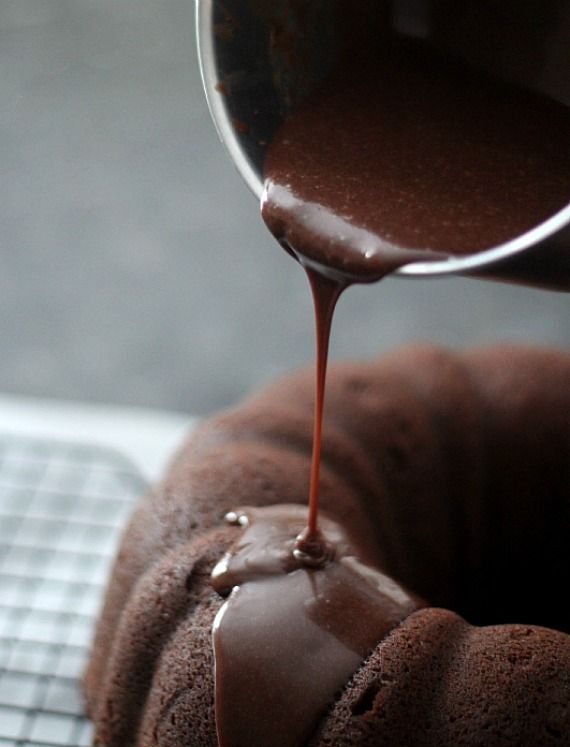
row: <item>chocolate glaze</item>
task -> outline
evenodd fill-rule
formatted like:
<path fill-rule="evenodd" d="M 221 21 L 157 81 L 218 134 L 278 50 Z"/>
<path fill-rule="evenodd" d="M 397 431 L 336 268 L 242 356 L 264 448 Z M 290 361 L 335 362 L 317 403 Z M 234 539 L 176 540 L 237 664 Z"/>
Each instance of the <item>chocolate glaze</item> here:
<path fill-rule="evenodd" d="M 211 583 L 222 594 L 229 594 L 213 625 L 218 743 L 223 747 L 296 747 L 305 744 L 334 699 L 376 644 L 421 603 L 383 574 L 357 561 L 358 551 L 337 523 L 318 515 L 319 470 L 328 347 L 334 307 L 342 291 L 351 283 L 376 281 L 408 262 L 472 253 L 504 243 L 543 221 L 570 202 L 570 115 L 565 108 L 541 96 L 524 92 L 456 63 L 452 65 L 420 43 L 393 38 L 378 45 L 379 51 L 355 49 L 322 90 L 287 121 L 268 151 L 262 214 L 274 236 L 306 268 L 315 304 L 317 351 L 314 435 L 308 522 L 305 510 L 290 505 L 232 513 L 231 521 L 245 528 L 242 537 L 214 570 Z"/>
<path fill-rule="evenodd" d="M 301 260 L 329 275 L 359 282 L 375 281 L 406 263 L 474 253 L 504 243 L 544 221 L 570 202 L 570 113 L 567 108 L 543 96 L 516 88 L 447 58 L 422 43 L 395 37 L 378 41 L 378 51 L 353 51 L 319 92 L 288 119 L 269 148 L 265 166 L 266 182 L 262 206 L 263 218 L 276 238 Z"/>
<path fill-rule="evenodd" d="M 317 336 L 316 397 L 309 523 L 303 539 L 314 555 L 319 556 L 317 528 L 319 466 L 328 346 L 334 309 L 341 292 L 351 283 L 377 280 L 408 262 L 476 252 L 508 241 L 547 219 L 570 201 L 570 113 L 567 108 L 541 95 L 516 88 L 443 55 L 423 43 L 394 35 L 368 39 L 364 47 L 353 41 L 337 70 L 319 93 L 292 115 L 268 149 L 262 211 L 264 220 L 278 241 L 306 268 L 313 293 Z M 367 36 L 361 31 L 348 35 L 362 41 Z"/>
<path fill-rule="evenodd" d="M 379 641 L 406 617 L 421 606 L 421 602 L 381 572 L 358 561 L 358 548 L 337 523 L 324 516 L 320 517 L 322 536 L 326 539 L 327 555 L 318 569 L 307 567 L 295 554 L 296 539 L 307 522 L 307 510 L 297 505 L 280 505 L 266 508 L 246 508 L 228 515 L 229 520 L 243 527 L 243 533 L 230 551 L 213 570 L 212 583 L 221 594 L 229 596 L 216 617 L 213 629 L 216 691 L 216 718 L 219 744 L 223 747 L 296 747 L 305 744 L 337 695 Z"/>

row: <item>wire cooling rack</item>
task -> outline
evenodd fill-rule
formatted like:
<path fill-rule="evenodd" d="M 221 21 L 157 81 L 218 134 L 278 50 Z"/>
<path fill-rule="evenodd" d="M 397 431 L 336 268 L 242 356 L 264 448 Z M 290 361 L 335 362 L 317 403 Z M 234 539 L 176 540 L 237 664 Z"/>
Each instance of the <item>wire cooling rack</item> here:
<path fill-rule="evenodd" d="M 145 481 L 131 463 L 119 454 L 101 448 L 33 439 L 0 436 L 0 747 L 86 747 L 91 744 L 91 726 L 82 714 L 80 679 L 86 662 L 94 621 L 119 536 L 133 503 L 146 487 Z"/>

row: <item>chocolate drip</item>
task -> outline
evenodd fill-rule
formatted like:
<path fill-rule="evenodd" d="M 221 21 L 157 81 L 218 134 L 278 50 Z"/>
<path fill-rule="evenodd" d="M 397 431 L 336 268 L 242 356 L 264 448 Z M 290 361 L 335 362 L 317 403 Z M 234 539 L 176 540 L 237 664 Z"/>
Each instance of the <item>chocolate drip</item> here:
<path fill-rule="evenodd" d="M 342 283 L 329 279 L 307 268 L 307 274 L 312 290 L 314 304 L 316 339 L 316 372 L 313 446 L 309 498 L 309 512 L 307 529 L 300 538 L 296 549 L 309 557 L 318 558 L 322 552 L 318 529 L 318 506 L 320 463 L 327 363 L 331 329 L 334 312 L 338 299 L 345 287 Z"/>
<path fill-rule="evenodd" d="M 308 740 L 334 699 L 376 644 L 403 619 L 420 606 L 419 601 L 388 577 L 359 561 L 357 548 L 339 525 L 325 516 L 320 517 L 322 534 L 328 549 L 327 561 L 317 570 L 304 565 L 294 552 L 297 537 L 307 522 L 307 510 L 290 504 L 265 508 L 245 509 L 228 515 L 231 521 L 245 527 L 242 535 L 213 571 L 212 582 L 218 593 L 229 596 L 217 615 L 213 629 L 216 690 L 216 716 L 219 744 L 223 747 L 298 747 Z"/>

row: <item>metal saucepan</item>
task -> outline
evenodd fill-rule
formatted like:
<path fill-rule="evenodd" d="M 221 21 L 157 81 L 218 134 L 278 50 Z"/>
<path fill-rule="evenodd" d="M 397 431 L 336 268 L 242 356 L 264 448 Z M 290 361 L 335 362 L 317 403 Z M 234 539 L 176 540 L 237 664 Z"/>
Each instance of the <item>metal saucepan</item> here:
<path fill-rule="evenodd" d="M 275 133 L 296 103 L 316 88 L 334 66 L 343 29 L 336 23 L 333 0 L 197 0 L 197 31 L 200 62 L 205 91 L 216 128 L 233 161 L 252 192 L 260 199 L 262 193 L 264 153 Z M 502 3 L 482 3 L 478 0 L 401 0 L 360 0 L 352 5 L 354 14 L 361 12 L 360 2 L 385 7 L 384 15 L 398 32 L 426 39 L 476 65 L 570 105 L 570 0 L 506 0 Z M 570 204 L 533 229 L 501 245 L 481 252 L 443 261 L 409 263 L 395 274 L 410 277 L 430 277 L 455 274 L 514 282 L 560 290 L 570 290 Z M 304 65 L 287 65 L 291 49 Z M 335 1 L 347 6 L 348 0 Z"/>

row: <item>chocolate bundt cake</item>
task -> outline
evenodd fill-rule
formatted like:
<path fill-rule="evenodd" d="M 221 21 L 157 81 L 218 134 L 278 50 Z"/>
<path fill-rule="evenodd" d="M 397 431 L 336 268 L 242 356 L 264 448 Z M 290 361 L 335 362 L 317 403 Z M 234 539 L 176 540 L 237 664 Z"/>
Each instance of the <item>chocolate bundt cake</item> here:
<path fill-rule="evenodd" d="M 302 743 L 314 747 L 352 746 L 483 747 L 570 745 L 570 607 L 565 596 L 570 586 L 570 353 L 505 346 L 456 354 L 432 347 L 411 347 L 375 362 L 333 365 L 329 375 L 321 479 L 321 505 L 334 529 L 337 521 L 358 546 L 358 556 L 375 565 L 393 605 L 375 641 L 322 712 L 316 712 Z M 212 629 L 226 601 L 212 586 L 212 570 L 245 532 L 238 512 L 225 524 L 224 514 L 248 505 L 254 517 L 261 507 L 306 503 L 311 449 L 313 389 L 312 372 L 287 377 L 228 412 L 201 424 L 179 455 L 162 484 L 139 504 L 123 538 L 98 626 L 85 684 L 88 711 L 95 724 L 96 743 L 108 747 L 148 746 L 183 747 L 217 745 Z M 266 743 L 242 737 L 242 747 L 281 745 L 281 723 L 296 720 L 296 712 L 263 713 L 268 687 L 246 669 L 236 691 L 254 687 L 244 721 L 273 720 L 274 737 Z M 276 644 L 275 669 L 293 653 Z M 316 679 L 304 682 L 303 700 L 309 701 Z M 253 638 L 259 620 L 252 614 Z"/>

